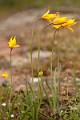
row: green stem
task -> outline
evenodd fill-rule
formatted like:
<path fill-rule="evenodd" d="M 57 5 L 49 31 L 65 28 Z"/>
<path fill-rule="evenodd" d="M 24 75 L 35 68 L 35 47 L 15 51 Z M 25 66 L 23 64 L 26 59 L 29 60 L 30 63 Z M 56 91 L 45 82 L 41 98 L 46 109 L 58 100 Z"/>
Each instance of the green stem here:
<path fill-rule="evenodd" d="M 53 52 L 54 54 L 53 45 L 53 39 L 52 42 L 52 49 L 51 54 L 52 52 L 51 57 L 51 79 L 53 79 Z M 54 37 L 53 38 L 55 43 L 56 35 L 56 29 L 54 32 Z"/>
<path fill-rule="evenodd" d="M 38 46 L 38 80 L 39 78 L 39 73 L 40 67 L 39 69 L 40 61 L 40 46 Z"/>
<path fill-rule="evenodd" d="M 60 59 L 59 50 L 57 46 L 56 45 L 56 49 L 57 59 L 57 69 L 60 68 Z M 56 31 L 59 33 L 59 30 Z"/>
<path fill-rule="evenodd" d="M 34 35 L 32 30 L 32 34 L 31 45 L 30 51 L 31 63 L 31 67 L 32 79 L 32 86 L 33 96 L 34 94 L 34 87 L 33 74 L 33 60 L 32 56 L 33 52 L 32 50 L 33 40 L 33 35 Z"/>
<path fill-rule="evenodd" d="M 12 49 L 10 49 L 10 74 L 11 76 L 10 83 L 11 81 L 10 86 L 10 92 L 9 105 L 9 118 L 11 114 L 11 103 L 12 91 L 12 81 L 13 83 L 12 78 Z"/>
<path fill-rule="evenodd" d="M 57 74 L 54 74 L 54 77 L 53 74 L 53 51 L 54 53 L 53 46 L 53 40 L 52 42 L 52 49 L 51 62 L 51 73 L 52 87 L 52 92 L 53 98 L 52 102 L 53 106 L 53 111 L 55 111 L 56 112 L 58 107 L 59 97 L 58 98 L 59 93 L 58 89 L 59 90 L 58 88 L 60 83 L 59 82 L 56 75 L 59 74 L 57 73 L 55 72 L 59 72 L 57 71 L 54 72 Z M 58 50 L 56 44 L 55 44 L 56 52 L 58 61 L 58 65 L 57 68 L 59 68 L 59 61 Z M 57 30 L 54 31 L 54 37 L 53 35 L 54 41 L 55 42 L 56 38 L 56 34 Z M 57 85 L 57 86 L 56 87 L 56 85 Z"/>
<path fill-rule="evenodd" d="M 39 75 L 40 67 L 39 68 L 40 64 L 40 43 L 38 46 L 38 74 L 37 72 L 38 76 L 38 88 L 40 86 L 39 83 L 39 79 L 40 79 Z"/>
<path fill-rule="evenodd" d="M 10 49 L 10 69 L 11 81 L 10 80 L 11 84 L 12 86 L 12 81 L 13 83 L 12 78 L 12 49 Z"/>

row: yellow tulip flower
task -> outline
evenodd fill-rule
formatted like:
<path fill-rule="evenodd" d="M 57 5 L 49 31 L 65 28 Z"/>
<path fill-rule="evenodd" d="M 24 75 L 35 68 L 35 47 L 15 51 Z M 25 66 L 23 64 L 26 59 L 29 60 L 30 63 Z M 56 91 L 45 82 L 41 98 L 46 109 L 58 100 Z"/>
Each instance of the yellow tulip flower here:
<path fill-rule="evenodd" d="M 76 23 L 75 19 L 69 19 L 66 17 L 60 17 L 60 14 L 58 13 L 52 14 L 54 13 L 50 13 L 49 9 L 46 13 L 45 12 L 41 18 L 44 20 L 48 21 L 50 26 L 51 25 L 54 27 L 52 28 L 58 29 L 62 28 L 66 28 L 72 31 L 73 31 L 73 30 L 72 26 L 76 24 Z"/>
<path fill-rule="evenodd" d="M 9 47 L 9 48 L 14 49 L 12 48 L 20 47 L 20 45 L 18 45 L 16 41 L 16 37 L 11 37 L 8 43 Z"/>
<path fill-rule="evenodd" d="M 38 76 L 43 76 L 43 71 L 39 71 Z"/>
<path fill-rule="evenodd" d="M 9 74 L 6 72 L 5 71 L 2 75 L 2 77 L 6 79 L 9 78 Z"/>

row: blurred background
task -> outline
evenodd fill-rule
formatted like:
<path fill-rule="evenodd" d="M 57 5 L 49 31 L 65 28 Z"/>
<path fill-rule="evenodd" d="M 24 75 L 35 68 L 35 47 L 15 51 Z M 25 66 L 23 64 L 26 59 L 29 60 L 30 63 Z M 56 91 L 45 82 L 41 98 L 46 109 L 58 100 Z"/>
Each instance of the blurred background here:
<path fill-rule="evenodd" d="M 30 54 L 31 48 L 33 51 L 33 65 L 34 77 L 37 77 L 38 73 L 37 74 L 38 64 L 38 59 L 37 61 L 38 55 L 38 48 L 40 45 L 40 63 L 39 68 L 43 70 L 44 74 L 44 76 L 49 76 L 50 74 L 50 65 L 51 49 L 54 48 L 53 66 L 53 70 L 54 70 L 57 64 L 56 55 L 55 50 L 56 52 L 56 46 L 59 52 L 60 57 L 60 61 L 62 68 L 62 72 L 64 72 L 68 70 L 71 75 L 73 68 L 79 73 L 80 73 L 80 26 L 78 23 L 74 28 L 74 32 L 72 32 L 66 29 L 62 30 L 56 35 L 56 45 L 55 47 L 55 43 L 53 47 L 52 45 L 53 35 L 54 31 L 51 28 L 43 30 L 45 23 L 39 19 L 42 17 L 40 16 L 49 9 L 52 11 L 58 11 L 62 13 L 60 14 L 71 18 L 75 18 L 79 23 L 80 19 L 80 0 L 0 0 L 0 74 L 4 71 L 9 71 L 9 53 L 8 42 L 11 36 L 16 36 L 18 44 L 20 44 L 21 47 L 17 49 L 13 50 L 13 58 L 12 62 L 14 78 L 14 85 L 17 86 L 20 84 L 22 84 L 25 80 L 26 79 L 30 80 L 31 75 L 31 71 Z M 31 33 L 33 32 L 34 34 Z M 33 45 L 32 43 L 33 40 Z M 2 82 L 1 80 L 0 83 Z"/>
<path fill-rule="evenodd" d="M 4 15 L 19 11 L 21 10 L 33 8 L 40 8 L 49 7 L 54 9 L 58 9 L 62 7 L 66 7 L 68 9 L 67 7 L 75 9 L 75 8 L 79 8 L 80 6 L 80 0 L 0 0 L 0 14 Z"/>

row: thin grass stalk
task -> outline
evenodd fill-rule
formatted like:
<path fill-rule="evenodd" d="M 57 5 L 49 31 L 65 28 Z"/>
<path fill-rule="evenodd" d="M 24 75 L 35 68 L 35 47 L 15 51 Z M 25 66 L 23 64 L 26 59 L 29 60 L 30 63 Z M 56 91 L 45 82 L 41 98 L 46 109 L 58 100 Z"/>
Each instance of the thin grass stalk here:
<path fill-rule="evenodd" d="M 59 104 L 60 92 L 60 85 L 61 87 L 60 83 L 60 79 L 61 81 L 60 76 L 61 70 L 61 66 L 59 64 L 58 75 L 57 81 L 58 83 L 57 89 L 58 95 L 58 106 L 57 104 L 58 109 L 58 113 L 60 112 L 60 108 L 59 110 L 60 107 Z"/>
<path fill-rule="evenodd" d="M 39 42 L 38 49 L 38 78 L 39 80 L 39 76 L 40 66 L 39 68 L 40 64 L 40 44 Z"/>
<path fill-rule="evenodd" d="M 52 42 L 52 46 L 51 55 L 51 78 L 53 82 L 53 55 L 54 51 L 53 46 L 53 39 L 55 42 L 56 36 L 56 31 L 55 29 L 54 34 Z"/>
<path fill-rule="evenodd" d="M 57 76 L 57 72 L 59 71 L 57 71 L 59 68 L 60 67 L 59 62 L 59 53 L 58 55 L 59 52 L 57 48 L 57 46 L 55 46 L 56 48 L 57 61 L 57 65 L 58 64 L 56 69 L 55 70 L 54 77 L 53 74 L 53 54 L 54 50 L 53 52 L 53 47 L 52 45 L 52 49 L 51 62 L 51 72 L 52 86 L 51 84 L 52 88 L 52 97 L 53 95 L 52 101 L 53 111 L 57 112 L 58 111 L 58 107 L 59 103 L 58 105 L 59 99 L 58 95 L 59 97 L 59 90 L 61 90 L 57 88 L 60 87 L 60 82 L 58 77 Z M 56 40 L 56 36 L 57 30 L 54 31 L 54 37 L 53 35 L 54 41 L 55 43 Z M 53 43 L 52 44 L 53 46 Z M 55 45 L 56 45 L 57 44 L 55 44 Z"/>
<path fill-rule="evenodd" d="M 38 47 L 38 106 L 37 119 L 38 120 L 38 116 L 40 107 L 42 102 L 43 96 L 43 84 L 42 77 L 39 76 L 40 69 L 41 71 L 42 69 L 40 67 L 40 42 L 39 40 Z"/>
<path fill-rule="evenodd" d="M 31 99 L 32 102 L 31 104 L 33 104 L 32 108 L 31 108 L 31 111 L 32 111 L 32 120 L 38 120 L 38 114 L 39 114 L 39 110 L 42 102 L 42 99 L 41 99 L 42 97 L 41 97 L 41 93 L 40 92 L 42 91 L 40 90 L 40 92 L 38 93 L 39 96 L 35 96 L 35 98 L 33 98 L 34 100 Z M 28 82 L 29 87 L 31 91 L 31 94 L 33 92 L 32 87 L 29 82 Z M 39 88 L 39 89 L 41 89 Z M 32 95 L 32 94 L 31 95 Z"/>
<path fill-rule="evenodd" d="M 56 43 L 57 67 L 56 67 L 56 76 L 55 76 L 55 79 L 56 81 L 55 82 L 57 84 L 57 87 L 55 88 L 56 89 L 56 100 L 57 100 L 57 104 L 56 104 L 57 106 L 56 106 L 58 109 L 57 109 L 57 113 L 59 111 L 59 93 L 60 93 L 60 72 L 61 72 L 61 65 L 60 65 L 60 54 L 59 54 L 59 50 L 57 44 Z M 56 30 L 56 32 L 58 32 L 59 33 L 59 30 Z M 55 87 L 55 86 L 54 87 Z"/>
<path fill-rule="evenodd" d="M 55 99 L 55 103 L 54 104 L 56 112 L 59 112 L 59 98 L 60 86 L 60 77 L 59 79 L 60 73 L 60 69 L 58 69 L 58 72 L 56 68 L 54 75 L 54 89 L 55 97 L 54 95 Z"/>
<path fill-rule="evenodd" d="M 57 61 L 57 69 L 56 70 L 58 74 L 58 78 L 57 76 L 58 80 L 58 85 L 60 91 L 60 83 L 59 78 L 61 69 L 60 60 L 60 56 L 58 47 L 56 45 L 56 49 Z M 57 33 L 59 33 L 59 30 L 57 30 Z"/>
<path fill-rule="evenodd" d="M 54 75 L 53 88 L 53 108 L 54 112 L 57 112 L 57 108 L 58 98 L 58 89 L 57 91 L 58 86 L 57 79 L 56 74 L 57 76 L 56 71 L 57 73 L 56 69 Z"/>
<path fill-rule="evenodd" d="M 46 85 L 49 91 L 51 91 L 51 86 L 49 84 L 47 80 L 45 80 Z"/>
<path fill-rule="evenodd" d="M 40 69 L 39 65 L 40 67 L 40 45 L 39 43 L 38 50 L 38 99 L 39 97 L 42 102 L 43 94 L 43 86 L 42 88 L 43 84 L 42 77 L 39 76 Z"/>
<path fill-rule="evenodd" d="M 34 92 L 32 88 L 32 85 L 28 82 L 27 81 L 30 91 L 31 94 L 28 94 L 28 98 L 27 99 L 29 98 L 29 100 L 27 104 L 30 104 L 32 107 L 30 111 L 32 115 L 32 120 L 35 120 L 35 102 L 34 104 L 36 97 L 32 96 L 34 95 L 33 91 Z"/>
<path fill-rule="evenodd" d="M 40 67 L 40 43 L 39 41 L 38 48 L 38 74 L 37 72 L 38 76 L 38 92 L 41 92 L 39 91 L 40 89 L 40 81 L 39 83 L 40 78 L 39 73 L 40 69 L 39 65 Z M 38 95 L 39 95 L 39 94 L 38 93 Z"/>
<path fill-rule="evenodd" d="M 33 71 L 33 51 L 32 47 L 33 43 L 33 38 L 34 32 L 32 30 L 32 35 L 31 44 L 30 51 L 31 63 L 31 70 L 32 76 L 31 74 L 32 78 L 32 86 L 33 96 L 34 94 L 34 85 L 33 74 L 34 76 Z"/>
<path fill-rule="evenodd" d="M 41 78 L 43 91 L 44 96 L 46 96 L 46 99 L 50 99 L 49 98 L 47 91 L 47 90 L 44 85 L 43 80 L 42 78 Z"/>
<path fill-rule="evenodd" d="M 27 83 L 28 85 L 33 96 L 33 91 L 32 86 L 28 81 Z M 28 89 L 27 88 L 27 90 L 28 90 Z"/>
<path fill-rule="evenodd" d="M 53 39 L 52 41 L 52 45 L 51 58 L 51 77 L 52 85 L 51 83 L 52 91 L 52 98 L 53 96 L 52 100 L 53 99 L 50 103 L 50 105 L 52 106 L 53 112 L 54 110 L 54 106 L 55 108 L 54 101 L 55 103 L 54 98 L 55 95 L 54 90 L 54 85 L 52 84 L 54 84 L 53 80 L 54 82 L 53 75 L 53 52 L 54 54 L 53 45 Z M 55 42 L 56 36 L 56 29 L 54 32 L 54 38 L 53 36 Z"/>

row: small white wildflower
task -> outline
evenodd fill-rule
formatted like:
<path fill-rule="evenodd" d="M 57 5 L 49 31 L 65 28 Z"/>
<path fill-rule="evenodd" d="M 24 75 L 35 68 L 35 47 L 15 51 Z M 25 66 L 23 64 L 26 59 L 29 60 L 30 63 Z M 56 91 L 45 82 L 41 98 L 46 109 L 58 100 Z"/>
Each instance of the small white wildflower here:
<path fill-rule="evenodd" d="M 39 83 L 37 82 L 41 81 L 41 80 L 40 76 L 38 79 L 38 77 L 34 77 L 33 79 L 34 83 Z M 30 80 L 32 83 L 32 78 Z"/>
<path fill-rule="evenodd" d="M 70 107 L 70 109 L 75 111 L 76 109 L 77 111 L 77 107 L 73 106 L 75 107 Z"/>
<path fill-rule="evenodd" d="M 11 118 L 14 118 L 14 114 L 11 114 Z"/>
<path fill-rule="evenodd" d="M 4 107 L 6 106 L 6 103 L 4 103 L 0 104 Z"/>
<path fill-rule="evenodd" d="M 61 110 L 60 113 L 63 113 L 63 110 Z"/>
<path fill-rule="evenodd" d="M 75 78 L 76 82 L 80 82 L 80 78 L 76 78 L 76 80 Z"/>

